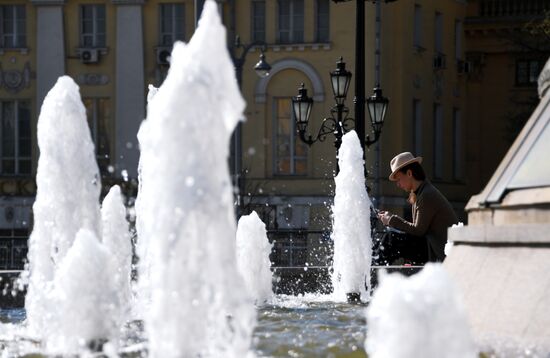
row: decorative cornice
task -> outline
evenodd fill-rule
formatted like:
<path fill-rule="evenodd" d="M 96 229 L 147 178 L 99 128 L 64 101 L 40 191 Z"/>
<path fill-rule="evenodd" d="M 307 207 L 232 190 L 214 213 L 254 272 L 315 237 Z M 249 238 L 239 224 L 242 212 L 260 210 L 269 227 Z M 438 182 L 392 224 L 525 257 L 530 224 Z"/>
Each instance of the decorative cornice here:
<path fill-rule="evenodd" d="M 66 0 L 31 0 L 31 3 L 36 6 L 63 6 L 66 2 Z"/>
<path fill-rule="evenodd" d="M 147 0 L 111 0 L 114 5 L 144 5 L 146 1 Z"/>
<path fill-rule="evenodd" d="M 540 98 L 542 98 L 547 92 L 550 87 L 550 58 L 546 63 L 538 78 L 538 93 Z"/>

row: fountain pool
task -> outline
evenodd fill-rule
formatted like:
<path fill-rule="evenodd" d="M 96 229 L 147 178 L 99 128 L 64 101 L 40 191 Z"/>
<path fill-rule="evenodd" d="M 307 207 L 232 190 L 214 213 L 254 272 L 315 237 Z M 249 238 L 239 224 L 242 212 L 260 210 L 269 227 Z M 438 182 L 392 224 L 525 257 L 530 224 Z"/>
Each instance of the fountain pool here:
<path fill-rule="evenodd" d="M 257 324 L 252 337 L 253 353 L 260 357 L 366 357 L 364 345 L 366 334 L 366 327 L 365 306 L 340 302 L 331 302 L 329 296 L 306 295 L 302 296 L 286 296 L 280 295 L 273 298 L 270 304 L 257 308 Z M 33 343 L 0 334 L 0 350 L 12 357 L 32 352 Z M 131 357 L 140 356 L 143 351 L 144 334 L 136 329 L 131 336 L 126 336 L 120 344 L 121 357 Z M 0 310 L 0 322 L 5 323 L 11 322 L 16 324 L 23 321 L 25 317 L 24 309 Z"/>

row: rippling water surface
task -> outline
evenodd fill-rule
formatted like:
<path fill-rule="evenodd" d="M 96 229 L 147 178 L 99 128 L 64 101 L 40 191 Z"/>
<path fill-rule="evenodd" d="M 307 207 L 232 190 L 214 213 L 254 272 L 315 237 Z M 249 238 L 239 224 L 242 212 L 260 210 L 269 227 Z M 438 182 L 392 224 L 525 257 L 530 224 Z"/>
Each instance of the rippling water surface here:
<path fill-rule="evenodd" d="M 366 357 L 364 346 L 366 331 L 365 304 L 353 305 L 331 301 L 329 296 L 317 296 L 313 295 L 300 297 L 292 296 L 277 296 L 267 305 L 258 308 L 258 320 L 253 339 L 253 349 L 258 357 L 341 357 L 352 358 Z M 143 342 L 139 342 L 142 336 L 141 327 L 133 326 L 131 335 L 126 337 L 124 352 L 121 356 L 126 357 L 135 357 L 144 352 Z M 12 336 L 6 341 L 2 342 L 4 354 L 9 350 L 8 356 L 17 356 L 30 348 L 29 342 L 25 342 Z M 0 310 L 0 322 L 17 324 L 23 321 L 25 317 L 25 309 L 11 309 L 9 310 Z"/>
<path fill-rule="evenodd" d="M 319 296 L 303 297 L 282 296 L 275 299 L 273 304 L 258 309 L 258 323 L 254 335 L 254 348 L 259 357 L 366 357 L 364 346 L 366 331 L 365 306 L 331 302 L 328 297 Z"/>

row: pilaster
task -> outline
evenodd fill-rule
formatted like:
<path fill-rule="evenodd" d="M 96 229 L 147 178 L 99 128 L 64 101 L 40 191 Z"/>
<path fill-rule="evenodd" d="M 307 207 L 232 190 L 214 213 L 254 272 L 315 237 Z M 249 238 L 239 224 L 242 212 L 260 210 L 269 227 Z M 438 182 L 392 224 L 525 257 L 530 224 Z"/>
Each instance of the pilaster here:
<path fill-rule="evenodd" d="M 37 113 L 39 113 L 44 99 L 46 95 L 56 82 L 59 77 L 65 74 L 65 53 L 63 25 L 63 7 L 66 0 L 31 0 L 31 3 L 36 6 L 37 28 L 37 61 L 36 74 L 37 94 L 36 99 Z"/>
<path fill-rule="evenodd" d="M 142 10 L 143 0 L 112 0 L 113 4 L 117 5 L 116 12 L 116 72 L 115 76 L 116 82 L 116 138 L 115 159 L 117 176 L 121 176 L 121 171 L 126 170 L 130 178 L 137 178 L 137 167 L 139 159 L 139 153 L 137 135 L 141 122 L 145 117 L 145 101 L 144 48 Z"/>

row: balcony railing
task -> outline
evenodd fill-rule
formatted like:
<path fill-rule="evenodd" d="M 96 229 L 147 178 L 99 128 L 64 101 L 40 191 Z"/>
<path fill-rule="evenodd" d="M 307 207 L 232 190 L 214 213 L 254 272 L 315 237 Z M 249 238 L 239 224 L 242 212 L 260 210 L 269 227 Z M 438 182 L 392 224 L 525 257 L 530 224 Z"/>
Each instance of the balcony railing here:
<path fill-rule="evenodd" d="M 550 0 L 479 0 L 479 15 L 483 17 L 502 17 L 531 16 L 535 15 L 542 16 L 544 12 L 550 10 Z"/>

